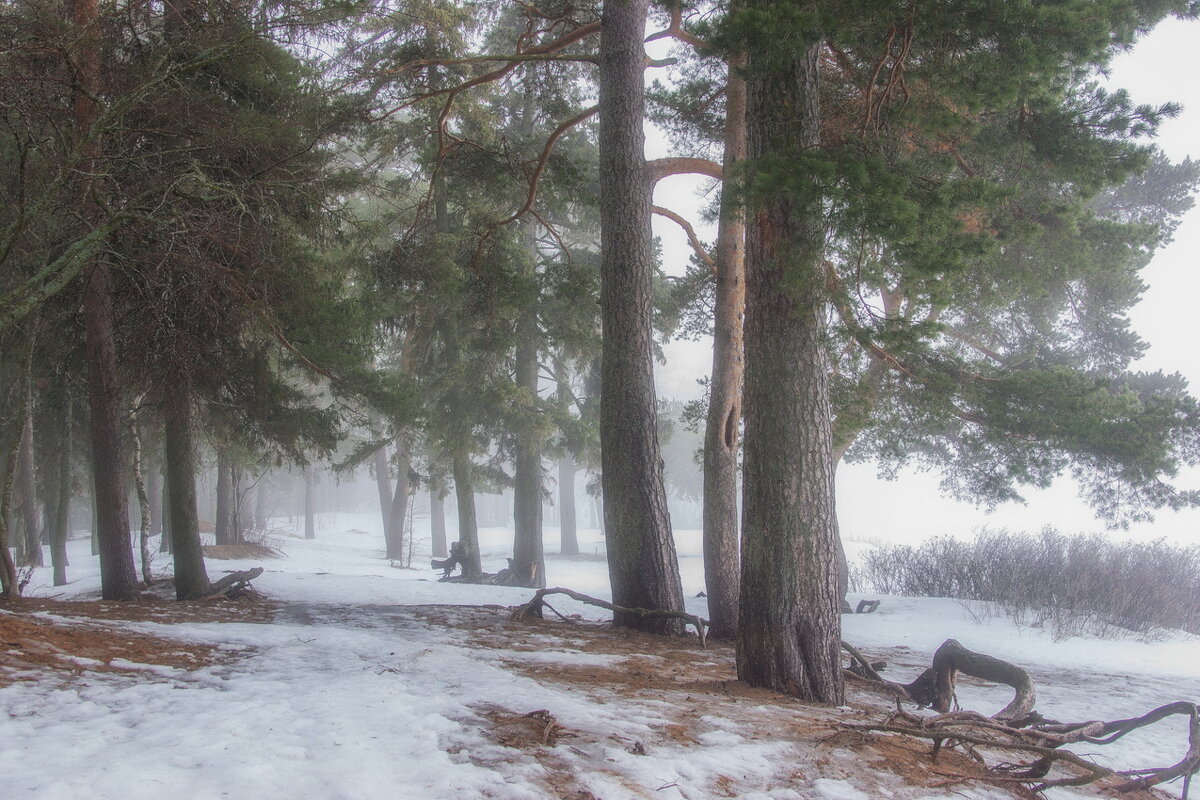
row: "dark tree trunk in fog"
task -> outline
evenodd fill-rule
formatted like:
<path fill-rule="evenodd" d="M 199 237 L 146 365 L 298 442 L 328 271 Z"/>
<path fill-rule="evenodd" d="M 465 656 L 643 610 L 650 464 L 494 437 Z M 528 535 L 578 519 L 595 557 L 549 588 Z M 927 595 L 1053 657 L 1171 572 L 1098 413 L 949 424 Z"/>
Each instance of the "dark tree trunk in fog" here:
<path fill-rule="evenodd" d="M 97 518 L 96 539 L 100 560 L 102 598 L 108 600 L 132 600 L 140 594 L 132 553 L 121 431 L 120 394 L 113 326 L 111 267 L 101 259 L 95 259 L 85 268 L 83 284 L 83 321 L 90 415 L 95 502 Z M 73 15 L 79 43 L 76 55 L 78 87 L 74 99 L 76 134 L 86 151 L 92 151 L 79 170 L 80 175 L 89 176 L 96 173 L 94 144 L 87 141 L 98 115 L 96 99 L 100 94 L 100 50 L 97 0 L 73 0 Z M 91 199 L 90 179 L 85 177 L 81 193 L 82 217 L 94 220 L 98 213 Z"/>
<path fill-rule="evenodd" d="M 514 475 L 514 525 L 515 531 L 513 568 L 519 585 L 534 588 L 545 588 L 545 566 L 543 540 L 542 502 L 543 478 L 541 459 L 541 441 L 525 433 L 517 438 Z M 518 324 L 515 375 L 516 386 L 527 392 L 532 402 L 536 403 L 538 388 L 538 326 L 536 309 L 528 309 Z"/>
<path fill-rule="evenodd" d="M 568 453 L 558 460 L 558 503 L 560 527 L 560 552 L 565 555 L 579 555 L 579 550 L 576 517 L 575 494 L 576 466 L 573 457 Z"/>
<path fill-rule="evenodd" d="M 389 554 L 392 549 L 391 510 L 392 500 L 392 488 L 389 473 L 389 461 L 385 445 L 377 450 L 374 455 L 374 467 L 381 517 L 384 529 L 385 548 Z"/>
<path fill-rule="evenodd" d="M 167 511 L 171 533 L 176 595 L 179 600 L 195 599 L 209 594 L 210 586 L 203 558 L 196 499 L 195 472 L 196 459 L 193 438 L 189 393 L 176 386 L 172 396 L 163 403 L 165 438 L 166 483 L 169 488 Z"/>
<path fill-rule="evenodd" d="M 151 463 L 146 473 L 146 488 L 150 511 L 150 522 L 149 535 L 153 537 L 161 534 L 163 530 L 162 482 L 160 468 L 157 463 Z"/>
<path fill-rule="evenodd" d="M 651 184 L 644 159 L 644 32 L 648 0 L 605 0 L 603 7 L 599 81 L 599 131 L 602 246 L 601 269 L 602 359 L 600 430 L 607 552 L 613 603 L 620 606 L 682 611 L 683 603 L 676 553 L 669 520 L 657 428 L 657 405 L 653 376 L 652 302 L 654 261 L 651 228 Z M 613 617 L 616 625 L 660 632 L 683 633 L 683 621 L 618 613 Z"/>
<path fill-rule="evenodd" d="M 303 473 L 302 482 L 304 509 L 304 539 L 315 539 L 315 502 L 314 497 L 315 477 L 313 469 L 310 465 L 305 465 Z"/>
<path fill-rule="evenodd" d="M 716 276 L 713 357 L 709 404 L 705 430 L 703 470 L 703 552 L 711 637 L 730 638 L 736 633 L 740 576 L 740 531 L 737 498 L 738 442 L 742 405 L 743 359 L 743 316 L 745 304 L 744 227 L 742 210 L 732 199 L 727 185 L 721 207 L 715 252 Z M 745 82 L 734 73 L 742 61 L 732 59 L 726 86 L 726 111 L 723 174 L 733 176 L 737 163 L 745 157 Z"/>
<path fill-rule="evenodd" d="M 444 488 L 435 484 L 430 487 L 429 493 L 431 528 L 431 546 L 433 558 L 446 558 L 448 554 L 445 515 L 445 506 L 444 502 L 446 494 Z"/>
<path fill-rule="evenodd" d="M 838 705 L 843 702 L 843 678 L 840 663 L 840 608 L 834 564 L 837 534 L 834 499 L 823 260 L 824 235 L 821 200 L 778 193 L 755 201 L 748 223 L 747 266 L 743 552 L 741 597 L 737 649 L 737 676 L 749 684 L 788 693 L 810 701 Z M 783 156 L 820 145 L 818 74 L 819 41 L 814 34 L 809 46 L 750 51 L 748 58 L 748 160 L 773 157 L 776 170 Z M 769 13 L 767 0 L 749 2 Z"/>
<path fill-rule="evenodd" d="M 482 574 L 482 570 L 474 496 L 473 475 L 473 467 L 469 456 L 464 451 L 453 454 L 452 469 L 457 503 L 459 535 L 458 540 L 461 544 L 464 555 L 463 576 L 468 577 L 477 577 Z"/>
<path fill-rule="evenodd" d="M 411 463 L 408 447 L 398 439 L 396 450 L 397 472 L 395 487 L 389 506 L 387 531 L 387 559 L 403 562 L 405 557 L 404 548 L 410 488 L 409 474 Z"/>
<path fill-rule="evenodd" d="M 32 399 L 29 399 L 29 409 L 22 431 L 16 479 L 22 512 L 23 526 L 22 545 L 19 549 L 20 563 L 25 566 L 44 567 L 44 559 L 41 547 L 37 497 L 35 490 Z"/>
<path fill-rule="evenodd" d="M 50 549 L 54 586 L 61 586 L 67 584 L 67 572 L 68 560 L 66 547 L 70 526 L 70 506 L 72 494 L 71 466 L 73 399 L 66 393 L 64 385 L 61 437 L 58 441 L 58 448 L 55 473 L 56 504 L 51 533 Z"/>
<path fill-rule="evenodd" d="M 160 553 L 171 553 L 173 549 L 170 510 L 170 486 L 169 471 L 166 467 L 164 453 L 164 462 L 162 476 L 162 498 L 161 503 L 163 508 L 162 525 L 162 538 L 160 544 Z"/>
<path fill-rule="evenodd" d="M 228 545 L 233 543 L 234 537 L 233 529 L 234 523 L 234 504 L 232 480 L 232 464 L 224 448 L 217 447 L 217 455 L 216 518 L 214 523 L 215 539 L 215 545 Z"/>

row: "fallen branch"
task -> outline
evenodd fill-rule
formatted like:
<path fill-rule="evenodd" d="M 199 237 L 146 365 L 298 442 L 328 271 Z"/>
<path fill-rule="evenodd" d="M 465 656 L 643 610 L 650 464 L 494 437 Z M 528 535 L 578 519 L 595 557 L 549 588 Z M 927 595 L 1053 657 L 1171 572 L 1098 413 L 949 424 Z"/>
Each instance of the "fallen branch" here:
<path fill-rule="evenodd" d="M 250 589 L 249 582 L 261 575 L 264 571 L 262 567 L 256 567 L 249 570 L 233 572 L 212 584 L 206 597 L 211 598 L 236 596 L 242 592 Z"/>
<path fill-rule="evenodd" d="M 586 595 L 566 588 L 555 587 L 539 589 L 530 601 L 513 609 L 512 619 L 543 618 L 543 607 L 547 605 L 544 598 L 552 594 L 562 594 L 583 603 L 607 609 L 614 612 L 633 615 L 645 618 L 666 618 L 681 619 L 695 627 L 701 647 L 706 649 L 706 631 L 708 622 L 698 616 L 679 611 L 633 608 L 618 606 L 604 600 Z"/>

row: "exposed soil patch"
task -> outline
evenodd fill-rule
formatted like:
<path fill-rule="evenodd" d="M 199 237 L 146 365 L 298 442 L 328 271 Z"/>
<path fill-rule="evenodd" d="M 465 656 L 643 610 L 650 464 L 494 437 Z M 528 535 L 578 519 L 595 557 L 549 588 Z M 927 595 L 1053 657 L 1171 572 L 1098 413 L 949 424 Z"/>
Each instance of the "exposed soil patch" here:
<path fill-rule="evenodd" d="M 86 672 L 148 675 L 147 666 L 192 670 L 233 657 L 230 653 L 209 645 L 176 640 L 129 630 L 118 623 L 131 621 L 168 623 L 189 622 L 266 622 L 272 617 L 274 605 L 264 601 L 212 601 L 180 603 L 149 596 L 136 602 L 68 601 L 28 598 L 0 603 L 0 687 L 18 681 L 53 679 L 71 681 Z"/>
<path fill-rule="evenodd" d="M 230 545 L 208 545 L 203 547 L 203 553 L 206 558 L 221 560 L 249 560 L 276 559 L 284 556 L 281 552 L 273 548 L 261 544 L 249 543 Z"/>
<path fill-rule="evenodd" d="M 812 706 L 773 692 L 751 688 L 736 679 L 733 648 L 725 642 L 712 642 L 702 651 L 695 639 L 658 637 L 590 622 L 566 623 L 550 620 L 504 621 L 498 610 L 430 609 L 421 612 L 450 627 L 471 627 L 471 643 L 512 653 L 502 659 L 506 667 L 544 683 L 586 693 L 595 701 L 632 700 L 662 719 L 643 740 L 634 740 L 556 720 L 543 710 L 508 709 L 498 705 L 477 709 L 489 740 L 513 750 L 513 759 L 533 759 L 543 768 L 545 786 L 559 796 L 585 800 L 591 796 L 579 781 L 581 759 L 611 779 L 619 778 L 597 755 L 604 748 L 618 746 L 630 753 L 652 756 L 671 750 L 671 758 L 712 745 L 704 739 L 732 729 L 745 739 L 786 744 L 793 755 L 779 759 L 797 766 L 773 787 L 787 787 L 808 796 L 816 779 L 848 780 L 869 797 L 906 796 L 902 791 L 951 793 L 964 786 L 983 784 L 1011 797 L 1032 800 L 1038 795 L 987 772 L 974 753 L 946 747 L 934 758 L 930 742 L 900 736 L 871 734 L 844 729 L 843 723 L 880 722 L 891 708 L 891 701 L 868 688 L 848 684 L 848 707 L 837 709 Z M 746 776 L 717 775 L 708 790 L 712 797 L 737 797 L 767 788 Z M 572 652 L 614 657 L 609 661 L 593 659 L 585 663 L 569 663 Z M 630 787 L 632 797 L 653 797 L 660 787 Z M 1129 800 L 1166 797 L 1157 791 L 1120 794 Z M 1101 786 L 1092 786 L 1091 793 L 1107 793 Z M 581 758 L 564 759 L 564 750 Z"/>

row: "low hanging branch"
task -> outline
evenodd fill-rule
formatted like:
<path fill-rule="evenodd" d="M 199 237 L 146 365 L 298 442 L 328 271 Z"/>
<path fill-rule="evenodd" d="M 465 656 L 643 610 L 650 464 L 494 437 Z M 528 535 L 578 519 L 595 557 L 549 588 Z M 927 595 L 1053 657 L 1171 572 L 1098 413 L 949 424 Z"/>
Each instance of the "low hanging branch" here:
<path fill-rule="evenodd" d="M 706 631 L 708 622 L 702 618 L 685 612 L 677 611 L 636 608 L 618 606 L 604 600 L 586 595 L 566 588 L 556 587 L 539 589 L 530 601 L 513 609 L 512 619 L 543 618 L 543 609 L 550 606 L 545 602 L 545 596 L 553 594 L 563 594 L 579 602 L 616 612 L 638 616 L 644 618 L 664 618 L 681 619 L 695 627 L 701 647 L 706 649 Z M 551 607 L 552 611 L 562 617 Z"/>
<path fill-rule="evenodd" d="M 1142 789 L 1184 777 L 1183 798 L 1187 799 L 1191 778 L 1200 768 L 1200 714 L 1195 703 L 1179 702 L 1164 705 L 1140 717 L 1106 722 L 1097 720 L 1066 724 L 1044 718 L 1033 710 L 1037 694 L 1026 670 L 986 654 L 970 651 L 952 638 L 939 647 L 934 656 L 933 665 L 908 685 L 887 681 L 878 674 L 879 664 L 873 664 L 851 645 L 841 643 L 855 664 L 847 674 L 887 688 L 898 700 L 907 700 L 922 706 L 931 706 L 943 714 L 925 718 L 899 709 L 880 724 L 846 725 L 852 729 L 875 732 L 898 733 L 932 740 L 934 757 L 945 743 L 1037 756 L 1031 763 L 1002 764 L 996 769 L 1004 773 L 993 780 L 1026 784 L 1035 793 L 1051 787 L 1086 785 L 1115 775 L 1130 779 L 1114 787 L 1119 793 Z M 1179 714 L 1189 717 L 1188 750 L 1180 761 L 1170 767 L 1117 771 L 1061 748 L 1074 743 L 1109 744 L 1131 732 Z M 1016 696 L 1004 709 L 990 717 L 968 711 L 953 711 L 955 678 L 958 672 L 1011 686 Z M 1066 765 L 1072 770 L 1062 777 L 1048 778 L 1054 766 Z"/>

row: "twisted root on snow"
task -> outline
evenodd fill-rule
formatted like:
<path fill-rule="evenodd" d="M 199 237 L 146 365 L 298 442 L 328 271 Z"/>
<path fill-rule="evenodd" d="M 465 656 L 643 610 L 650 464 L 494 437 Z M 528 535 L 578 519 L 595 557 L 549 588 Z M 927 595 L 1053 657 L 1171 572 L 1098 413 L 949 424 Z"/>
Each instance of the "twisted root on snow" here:
<path fill-rule="evenodd" d="M 1031 762 L 999 765 L 994 769 L 1005 774 L 994 779 L 1025 784 L 1035 792 L 1058 786 L 1079 786 L 1117 775 L 1129 779 L 1114 788 L 1121 792 L 1143 789 L 1184 777 L 1182 796 L 1187 799 L 1191 778 L 1200 768 L 1200 714 L 1195 703 L 1181 701 L 1164 705 L 1140 717 L 1119 720 L 1064 723 L 1046 719 L 1034 711 L 1036 692 L 1027 671 L 1008 662 L 969 650 L 950 638 L 934 652 L 933 665 L 908 685 L 885 680 L 878 673 L 879 665 L 870 663 L 858 650 L 843 642 L 854 663 L 847 674 L 885 688 L 897 699 L 897 710 L 881 724 L 846 724 L 847 728 L 871 732 L 896 733 L 933 740 L 935 758 L 943 745 L 972 747 L 1035 756 Z M 1134 731 L 1179 714 L 1189 718 L 1188 750 L 1181 760 L 1170 767 L 1117 771 L 1061 748 L 1072 743 L 1109 744 Z M 953 711 L 955 678 L 958 672 L 1013 687 L 1015 699 L 991 718 L 971 711 Z M 898 703 L 903 700 L 934 708 L 941 714 L 926 718 L 901 710 Z M 1061 764 L 1075 769 L 1074 774 L 1051 778 L 1050 771 Z"/>

